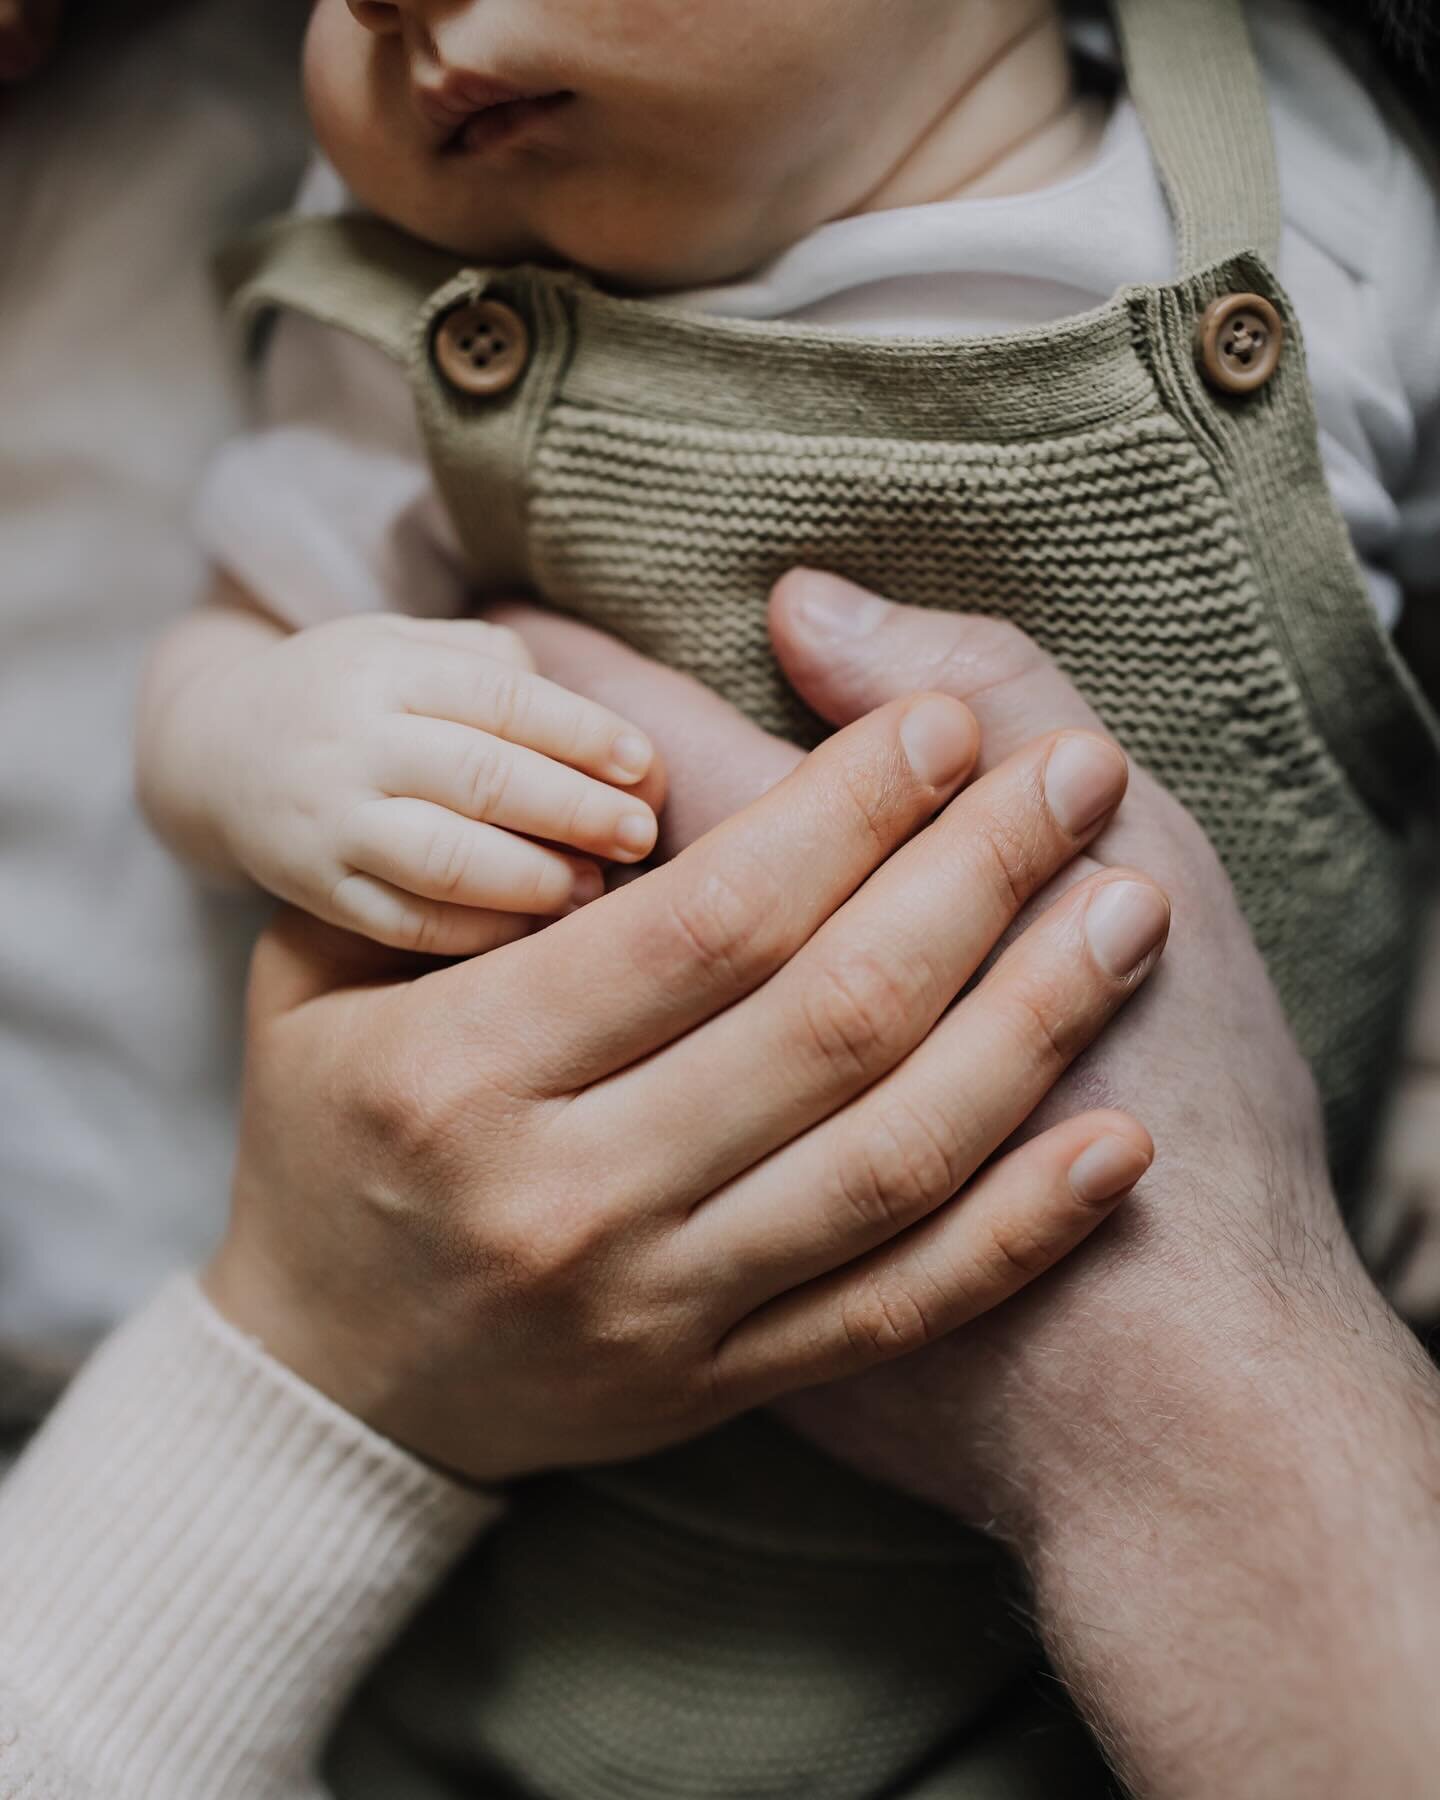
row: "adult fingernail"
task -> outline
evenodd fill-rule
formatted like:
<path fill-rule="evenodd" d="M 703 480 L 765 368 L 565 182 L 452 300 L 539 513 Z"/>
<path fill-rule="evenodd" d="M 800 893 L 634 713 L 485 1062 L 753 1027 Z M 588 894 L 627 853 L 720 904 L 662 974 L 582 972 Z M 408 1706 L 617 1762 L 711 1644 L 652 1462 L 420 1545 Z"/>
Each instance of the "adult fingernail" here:
<path fill-rule="evenodd" d="M 950 786 L 965 774 L 973 762 L 976 744 L 976 728 L 970 711 L 960 702 L 941 696 L 929 696 L 919 700 L 908 709 L 900 725 L 901 743 L 913 771 L 921 782 L 939 788 Z"/>
<path fill-rule="evenodd" d="M 1090 949 L 1099 965 L 1114 978 L 1126 977 L 1135 971 L 1165 939 L 1170 921 L 1170 907 L 1163 893 L 1148 884 L 1130 881 L 1113 881 L 1102 886 L 1089 902 L 1084 929 Z"/>
<path fill-rule="evenodd" d="M 1106 741 L 1090 735 L 1078 734 L 1063 736 L 1053 748 L 1045 767 L 1045 797 L 1055 820 L 1068 835 L 1077 838 L 1117 806 L 1125 791 L 1128 769 L 1122 751 Z"/>
<path fill-rule="evenodd" d="M 816 630 L 826 635 L 859 637 L 872 632 L 881 622 L 890 609 L 888 602 L 840 578 L 821 572 L 808 570 L 791 578 L 793 587 L 799 590 L 798 607 L 803 619 Z"/>
<path fill-rule="evenodd" d="M 1120 1137 L 1111 1136 L 1099 1139 L 1082 1152 L 1070 1168 L 1069 1181 L 1072 1191 L 1084 1204 L 1095 1205 L 1112 1200 L 1134 1186 L 1149 1168 L 1151 1159 L 1133 1143 Z"/>

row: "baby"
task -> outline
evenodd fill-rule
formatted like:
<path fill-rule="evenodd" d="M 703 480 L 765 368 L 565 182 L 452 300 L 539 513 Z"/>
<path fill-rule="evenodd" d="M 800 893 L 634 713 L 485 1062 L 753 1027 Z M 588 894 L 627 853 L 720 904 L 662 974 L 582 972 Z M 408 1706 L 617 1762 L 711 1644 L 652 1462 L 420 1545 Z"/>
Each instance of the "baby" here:
<path fill-rule="evenodd" d="M 374 620 L 291 637 L 291 627 L 358 610 L 459 616 L 474 609 L 467 572 L 427 481 L 404 390 L 362 344 L 302 330 L 274 347 L 266 431 L 234 448 L 208 486 L 204 531 L 223 573 L 215 604 L 182 626 L 157 659 L 145 705 L 140 782 L 150 816 L 175 848 L 215 872 L 238 872 L 321 917 L 389 944 L 448 954 L 478 953 L 601 892 L 600 859 L 635 863 L 654 847 L 661 775 L 643 732 L 535 676 L 513 636 L 483 626 Z M 985 5 L 765 4 L 735 0 L 723 7 L 564 0 L 548 5 L 409 5 L 318 0 L 304 60 L 316 136 L 351 194 L 375 213 L 473 262 L 566 261 L 638 290 L 740 275 L 831 220 L 862 215 L 901 224 L 933 202 L 1014 195 L 1059 182 L 1095 157 L 1104 127 L 1102 102 L 1075 90 L 1067 44 L 1050 0 Z M 335 177 L 322 167 L 308 194 L 347 204 Z"/>
<path fill-rule="evenodd" d="M 1440 528 L 1440 226 L 1433 192 L 1397 126 L 1303 7 L 1283 0 L 1115 0 L 1117 30 L 1036 0 L 316 0 L 304 65 L 322 155 L 293 218 L 250 249 L 238 276 L 245 316 L 273 322 L 256 429 L 229 447 L 206 481 L 199 518 L 220 591 L 160 647 L 146 688 L 139 773 L 149 814 L 180 851 L 387 943 L 455 955 L 483 951 L 598 894 L 605 864 L 641 860 L 654 844 L 664 773 L 643 731 L 535 673 L 520 642 L 471 616 L 486 598 L 526 587 L 718 687 L 769 728 L 813 739 L 766 651 L 765 592 L 794 563 L 827 566 L 901 599 L 1008 615 L 1062 661 L 1120 736 L 1198 815 L 1222 853 L 1323 1090 L 1341 1179 L 1357 1178 L 1393 1045 L 1421 881 L 1410 829 L 1434 783 L 1434 723 L 1388 642 L 1406 589 L 1435 584 Z M 548 1483 L 517 1510 L 446 1617 L 488 1673 L 439 1726 L 412 1669 L 387 1702 L 440 1767 L 467 1764 L 537 1794 L 903 1794 L 916 1768 L 966 1787 L 964 1735 L 1026 1664 L 967 1542 L 749 1424 L 645 1465 Z M 611 1661 L 638 1642 L 633 1685 L 607 1686 Z"/>
<path fill-rule="evenodd" d="M 672 304 L 734 318 L 810 320 L 839 331 L 912 337 L 988 335 L 1070 316 L 1129 284 L 1170 276 L 1176 249 L 1160 186 L 1134 107 L 1082 83 L 1054 0 L 725 0 L 548 0 L 542 5 L 318 0 L 304 57 L 310 113 L 328 160 L 307 183 L 306 211 L 363 207 L 472 264 L 568 263 L 630 292 L 671 290 Z M 266 425 L 223 457 L 203 497 L 202 532 L 222 571 L 217 604 L 186 622 L 156 660 L 145 709 L 140 782 L 150 816 L 175 847 L 208 867 L 242 871 L 283 898 L 384 942 L 452 954 L 479 951 L 601 892 L 599 860 L 640 861 L 653 846 L 660 773 L 642 732 L 537 678 L 512 638 L 477 626 L 371 620 L 295 638 L 292 629 L 360 611 L 459 618 L 474 609 L 475 584 L 427 469 L 402 378 L 363 340 L 287 314 L 266 368 Z M 1417 170 L 1363 97 L 1356 167 L 1328 139 L 1327 101 L 1347 80 L 1292 7 L 1274 6 L 1258 18 L 1286 169 L 1287 244 L 1313 366 L 1327 469 L 1384 624 L 1395 622 L 1403 578 L 1425 579 L 1440 533 L 1440 329 L 1431 299 L 1440 259 L 1434 204 Z M 1352 208 L 1367 223 L 1364 276 L 1351 267 Z"/>

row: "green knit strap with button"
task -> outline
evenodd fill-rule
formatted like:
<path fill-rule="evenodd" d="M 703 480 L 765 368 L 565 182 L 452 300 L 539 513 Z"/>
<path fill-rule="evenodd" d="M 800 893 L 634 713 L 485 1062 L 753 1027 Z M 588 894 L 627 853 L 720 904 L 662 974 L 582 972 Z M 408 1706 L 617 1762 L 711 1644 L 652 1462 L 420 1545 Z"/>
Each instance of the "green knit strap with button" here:
<path fill-rule="evenodd" d="M 1281 211 L 1278 177 L 1262 79 L 1250 41 L 1242 0 L 1114 0 L 1113 10 L 1123 52 L 1127 80 L 1165 184 L 1176 231 L 1180 269 L 1190 275 L 1249 251 L 1273 267 L 1279 250 Z"/>
<path fill-rule="evenodd" d="M 239 239 L 218 258 L 217 275 L 241 326 L 252 331 L 276 311 L 293 310 L 365 340 L 398 363 L 408 367 L 415 357 L 417 324 L 424 301 L 454 277 L 458 260 L 365 215 L 282 217 Z"/>

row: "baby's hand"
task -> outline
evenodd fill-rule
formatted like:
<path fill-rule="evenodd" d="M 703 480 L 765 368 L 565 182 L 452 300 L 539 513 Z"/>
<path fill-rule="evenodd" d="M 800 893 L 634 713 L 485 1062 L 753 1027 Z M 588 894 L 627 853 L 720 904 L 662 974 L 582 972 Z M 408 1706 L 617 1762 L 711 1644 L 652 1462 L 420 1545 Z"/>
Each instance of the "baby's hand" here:
<path fill-rule="evenodd" d="M 605 879 L 593 856 L 631 864 L 654 846 L 663 783 L 649 739 L 612 712 L 540 677 L 517 634 L 479 621 L 438 622 L 385 615 L 346 619 L 287 636 L 205 682 L 194 703 L 219 710 L 219 741 L 228 748 L 210 780 L 215 826 L 231 858 L 262 887 L 324 920 L 397 948 L 450 956 L 474 954 L 526 933 L 536 916 L 557 916 L 601 894 Z M 585 853 L 570 856 L 533 838 Z M 203 735 L 215 743 L 213 719 Z"/>

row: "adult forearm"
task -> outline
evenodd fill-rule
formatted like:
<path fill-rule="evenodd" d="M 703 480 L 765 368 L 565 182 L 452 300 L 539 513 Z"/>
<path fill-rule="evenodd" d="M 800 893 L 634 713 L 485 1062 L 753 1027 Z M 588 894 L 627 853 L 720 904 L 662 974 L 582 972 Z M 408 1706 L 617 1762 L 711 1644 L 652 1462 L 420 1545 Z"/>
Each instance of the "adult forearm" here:
<path fill-rule="evenodd" d="M 1146 1253 L 1143 1217 L 1078 1279 L 1068 1304 L 1006 1372 L 1027 1394 L 997 1443 L 997 1502 L 1031 1574 L 1037 1622 L 1057 1666 L 1135 1793 L 1158 1800 L 1342 1798 L 1369 1791 L 1394 1800 L 1431 1794 L 1440 1748 L 1432 1685 L 1440 1659 L 1440 1381 L 1345 1250 L 1311 1240 L 1301 1255 L 1262 1264 L 1253 1245 L 1232 1237 L 1213 1267 Z M 1169 1234 L 1150 1223 L 1151 1250 Z"/>

